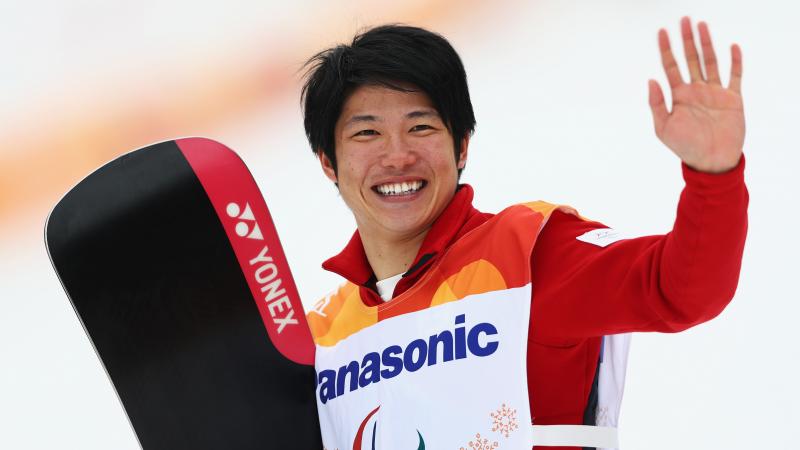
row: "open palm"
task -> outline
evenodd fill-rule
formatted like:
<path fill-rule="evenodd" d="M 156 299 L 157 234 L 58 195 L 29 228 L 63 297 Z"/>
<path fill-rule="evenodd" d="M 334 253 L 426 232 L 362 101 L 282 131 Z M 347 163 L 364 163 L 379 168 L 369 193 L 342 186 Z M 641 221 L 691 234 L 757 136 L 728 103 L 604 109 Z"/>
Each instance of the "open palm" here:
<path fill-rule="evenodd" d="M 721 85 L 716 59 L 707 25 L 700 21 L 699 30 L 706 76 L 701 71 L 700 60 L 694 41 L 690 20 L 684 17 L 681 22 L 681 31 L 691 82 L 687 84 L 683 80 L 671 50 L 667 33 L 663 29 L 659 31 L 659 44 L 664 68 L 671 88 L 672 100 L 671 112 L 667 110 L 662 90 L 656 81 L 649 80 L 649 101 L 653 116 L 656 134 L 684 163 L 697 170 L 714 173 L 724 172 L 736 166 L 741 156 L 745 132 L 745 124 L 741 91 L 742 61 L 740 48 L 736 45 L 731 46 L 731 79 L 727 89 Z"/>

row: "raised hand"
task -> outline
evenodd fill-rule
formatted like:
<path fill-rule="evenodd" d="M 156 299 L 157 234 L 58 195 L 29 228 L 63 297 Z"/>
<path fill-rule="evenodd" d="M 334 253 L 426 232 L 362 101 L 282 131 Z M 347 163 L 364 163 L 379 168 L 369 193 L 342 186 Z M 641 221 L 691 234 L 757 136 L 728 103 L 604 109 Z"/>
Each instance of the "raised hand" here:
<path fill-rule="evenodd" d="M 653 116 L 656 134 L 661 141 L 680 157 L 682 161 L 695 170 L 713 173 L 724 172 L 736 166 L 741 156 L 745 133 L 745 123 L 741 93 L 742 59 L 740 47 L 735 44 L 731 46 L 731 73 L 728 88 L 721 85 L 717 62 L 707 25 L 703 21 L 698 24 L 705 74 L 704 78 L 689 18 L 685 16 L 681 21 L 681 33 L 690 76 L 690 83 L 684 83 L 671 49 L 668 35 L 665 29 L 659 29 L 658 39 L 662 62 L 671 90 L 673 107 L 668 112 L 661 88 L 656 80 L 649 80 L 649 102 Z"/>

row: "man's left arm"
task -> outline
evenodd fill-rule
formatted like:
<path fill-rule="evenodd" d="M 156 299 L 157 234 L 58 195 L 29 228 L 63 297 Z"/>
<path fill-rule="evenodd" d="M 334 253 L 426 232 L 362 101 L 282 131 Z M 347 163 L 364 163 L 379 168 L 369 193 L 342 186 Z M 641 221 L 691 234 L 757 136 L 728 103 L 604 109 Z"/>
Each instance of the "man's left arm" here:
<path fill-rule="evenodd" d="M 532 337 L 548 343 L 629 331 L 678 331 L 716 316 L 731 298 L 737 283 L 747 225 L 746 213 L 748 198 L 743 178 L 743 148 L 745 128 L 741 91 L 742 57 L 738 45 L 731 46 L 731 73 L 728 87 L 722 86 L 707 24 L 700 22 L 699 30 L 704 77 L 689 18 L 682 18 L 681 33 L 690 79 L 688 84 L 682 78 L 665 30 L 659 30 L 658 41 L 662 62 L 671 90 L 673 107 L 668 111 L 661 88 L 656 81 L 649 81 L 649 101 L 657 137 L 682 160 L 686 187 L 682 193 L 673 230 L 666 235 L 645 237 L 623 241 L 601 248 L 575 241 L 576 236 L 603 225 L 555 213 L 542 234 L 533 255 L 534 299 Z"/>
<path fill-rule="evenodd" d="M 732 298 L 737 285 L 747 229 L 748 194 L 743 176 L 745 162 L 743 158 L 733 170 L 720 174 L 709 174 L 695 171 L 683 164 L 683 175 L 686 185 L 681 195 L 672 231 L 666 234 L 625 239 L 606 245 L 602 242 L 585 242 L 575 238 L 607 227 L 601 223 L 584 220 L 574 215 L 555 211 L 540 235 L 531 259 L 533 291 L 531 339 L 546 344 L 567 344 L 585 338 L 634 331 L 676 332 L 709 320 L 719 314 Z"/>

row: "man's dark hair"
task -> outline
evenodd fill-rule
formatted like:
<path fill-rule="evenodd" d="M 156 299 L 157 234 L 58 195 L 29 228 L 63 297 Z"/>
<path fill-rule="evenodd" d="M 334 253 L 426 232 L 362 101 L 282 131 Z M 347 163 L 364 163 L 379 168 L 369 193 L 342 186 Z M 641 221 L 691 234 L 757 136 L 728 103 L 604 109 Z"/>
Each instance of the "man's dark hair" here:
<path fill-rule="evenodd" d="M 315 154 L 321 151 L 328 157 L 336 170 L 334 129 L 347 97 L 358 87 L 364 85 L 381 85 L 401 91 L 422 91 L 429 97 L 442 120 L 453 136 L 455 156 L 457 160 L 462 140 L 472 134 L 476 124 L 468 90 L 465 70 L 459 56 L 447 40 L 440 35 L 421 28 L 399 25 L 385 25 L 370 29 L 355 36 L 350 45 L 340 45 L 325 50 L 311 57 L 305 64 L 308 69 L 301 96 L 303 105 L 305 130 L 310 144 Z M 401 87 L 411 85 L 413 89 Z"/>

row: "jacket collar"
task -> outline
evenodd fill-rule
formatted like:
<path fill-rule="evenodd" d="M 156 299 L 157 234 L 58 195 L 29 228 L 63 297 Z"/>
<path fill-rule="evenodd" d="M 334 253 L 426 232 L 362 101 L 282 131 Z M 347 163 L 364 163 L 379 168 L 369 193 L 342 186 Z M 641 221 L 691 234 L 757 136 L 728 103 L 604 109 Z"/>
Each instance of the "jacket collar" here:
<path fill-rule="evenodd" d="M 471 229 L 483 222 L 486 215 L 481 213 L 472 206 L 474 191 L 470 185 L 464 184 L 458 187 L 457 191 L 446 208 L 436 220 L 426 236 L 409 270 L 404 276 L 416 279 L 416 275 L 422 273 L 427 266 L 453 242 Z M 324 269 L 338 274 L 354 284 L 364 287 L 374 287 L 375 277 L 367 259 L 359 232 L 356 230 L 348 243 L 340 253 L 325 261 L 322 265 Z"/>

